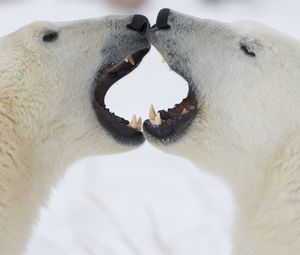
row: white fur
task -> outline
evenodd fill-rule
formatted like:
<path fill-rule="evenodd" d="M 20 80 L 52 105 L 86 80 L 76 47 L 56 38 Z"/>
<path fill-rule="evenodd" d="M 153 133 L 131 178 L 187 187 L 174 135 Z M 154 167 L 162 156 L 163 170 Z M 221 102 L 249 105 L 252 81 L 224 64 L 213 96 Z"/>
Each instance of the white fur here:
<path fill-rule="evenodd" d="M 234 255 L 300 255 L 300 53 L 300 42 L 263 25 L 252 22 L 242 22 L 227 24 L 209 20 L 202 20 L 171 11 L 168 22 L 172 29 L 152 32 L 150 39 L 154 46 L 160 51 L 171 67 L 182 70 L 187 78 L 195 84 L 201 106 L 197 117 L 184 135 L 175 143 L 163 145 L 148 134 L 149 140 L 163 150 L 189 159 L 200 167 L 208 170 L 224 178 L 232 189 L 237 206 L 234 234 Z M 244 43 L 255 52 L 256 57 L 247 56 L 240 48 L 240 42 Z"/>
<path fill-rule="evenodd" d="M 36 219 L 40 205 L 47 202 L 47 198 L 51 187 L 63 173 L 64 169 L 76 160 L 86 156 L 94 154 L 101 155 L 121 152 L 132 148 L 120 145 L 109 136 L 99 123 L 92 106 L 92 85 L 96 74 L 103 61 L 101 52 L 113 35 L 120 39 L 115 41 L 120 45 L 126 45 L 123 36 L 135 32 L 127 30 L 126 25 L 130 22 L 130 17 L 107 17 L 102 19 L 81 21 L 66 23 L 37 22 L 22 28 L 18 31 L 0 39 L 0 255 L 16 255 L 22 252 L 27 241 L 30 237 L 31 227 Z M 59 31 L 59 39 L 52 43 L 43 43 L 42 36 L 49 30 Z"/>

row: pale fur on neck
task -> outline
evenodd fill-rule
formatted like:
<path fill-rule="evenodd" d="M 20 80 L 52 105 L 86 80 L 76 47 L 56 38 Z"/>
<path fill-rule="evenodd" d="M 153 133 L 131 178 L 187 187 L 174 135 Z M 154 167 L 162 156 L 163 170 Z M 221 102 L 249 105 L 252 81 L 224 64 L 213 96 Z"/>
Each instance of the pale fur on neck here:
<path fill-rule="evenodd" d="M 300 134 L 289 136 L 289 138 L 279 148 L 271 160 L 272 164 L 264 164 L 260 171 L 255 170 L 251 172 L 261 172 L 265 175 L 256 183 L 251 182 L 247 188 L 247 179 L 240 183 L 245 183 L 245 189 L 241 187 L 234 190 L 237 206 L 236 214 L 237 218 L 234 231 L 234 255 L 280 255 L 284 254 L 291 255 L 295 255 L 299 254 L 300 248 Z"/>
<path fill-rule="evenodd" d="M 0 109 L 0 146 L 0 177 L 1 181 L 0 186 L 0 254 L 5 255 L 10 255 L 21 254 L 29 238 L 31 237 L 32 227 L 37 219 L 40 207 L 47 202 L 51 188 L 59 177 L 63 172 L 65 162 L 58 162 L 49 160 L 45 161 L 44 155 L 38 155 L 36 144 L 25 139 L 19 136 L 18 123 L 12 116 L 5 113 L 5 108 Z"/>

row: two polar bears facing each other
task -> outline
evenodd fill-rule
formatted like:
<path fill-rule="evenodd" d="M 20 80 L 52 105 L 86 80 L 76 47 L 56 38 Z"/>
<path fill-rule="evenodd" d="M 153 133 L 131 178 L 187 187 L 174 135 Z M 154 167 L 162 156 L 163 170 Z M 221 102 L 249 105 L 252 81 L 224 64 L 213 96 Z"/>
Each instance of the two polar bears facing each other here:
<path fill-rule="evenodd" d="M 140 130 L 141 122 L 134 119 L 131 123 L 109 112 L 104 102 L 105 94 L 113 83 L 134 69 L 150 49 L 149 41 L 158 49 L 172 69 L 186 79 L 189 85 L 189 95 L 173 109 L 156 112 L 151 108 L 149 120 L 144 121 L 144 134 L 151 143 L 166 152 L 187 158 L 196 164 L 222 177 L 230 184 L 237 204 L 233 251 L 235 255 L 298 254 L 300 250 L 300 141 L 297 130 L 300 120 L 300 89 L 298 83 L 300 79 L 300 43 L 263 25 L 251 22 L 225 23 L 194 18 L 164 8 L 158 15 L 156 25 L 149 30 L 149 23 L 145 17 L 139 15 L 127 17 L 108 17 L 103 19 L 68 23 L 34 23 L 0 40 L 0 72 L 1 76 L 0 93 L 0 181 L 0 253 L 10 255 L 20 254 L 27 240 L 39 207 L 46 199 L 50 188 L 62 174 L 67 165 L 80 158 L 92 154 L 109 154 L 128 150 L 142 143 L 145 138 Z"/>

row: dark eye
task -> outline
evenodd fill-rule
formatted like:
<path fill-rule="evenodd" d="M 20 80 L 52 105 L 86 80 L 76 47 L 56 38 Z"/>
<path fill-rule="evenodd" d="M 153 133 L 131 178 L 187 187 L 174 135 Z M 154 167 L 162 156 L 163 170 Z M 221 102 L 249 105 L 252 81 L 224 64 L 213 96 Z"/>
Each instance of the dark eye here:
<path fill-rule="evenodd" d="M 245 44 L 241 43 L 240 42 L 240 47 L 242 51 L 246 54 L 251 57 L 256 57 L 256 55 L 253 49 L 249 46 Z"/>
<path fill-rule="evenodd" d="M 58 32 L 53 31 L 49 31 L 48 33 L 47 31 L 43 37 L 43 41 L 49 43 L 56 41 L 58 38 Z"/>

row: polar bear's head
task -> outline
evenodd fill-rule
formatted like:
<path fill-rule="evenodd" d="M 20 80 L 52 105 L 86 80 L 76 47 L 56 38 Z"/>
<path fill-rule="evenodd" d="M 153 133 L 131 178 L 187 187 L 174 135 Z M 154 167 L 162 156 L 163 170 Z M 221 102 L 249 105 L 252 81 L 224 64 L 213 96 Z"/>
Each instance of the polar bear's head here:
<path fill-rule="evenodd" d="M 178 13 L 168 9 L 163 9 L 159 14 L 156 25 L 151 28 L 150 41 L 158 50 L 172 69 L 188 81 L 189 87 L 188 96 L 174 108 L 164 111 L 159 111 L 160 116 L 151 110 L 149 119 L 144 124 L 144 130 L 149 141 L 166 151 L 185 157 L 211 168 L 222 170 L 245 168 L 248 161 L 257 164 L 272 153 L 282 141 L 284 137 L 295 131 L 300 125 L 300 43 L 263 25 L 252 22 L 223 23 L 215 21 L 199 19 Z"/>
<path fill-rule="evenodd" d="M 111 85 L 135 69 L 151 47 L 145 35 L 149 30 L 149 24 L 147 19 L 139 14 L 132 16 L 111 16 L 103 18 L 64 23 L 37 22 L 24 27 L 0 40 L 0 126 L 5 130 L 4 125 L 8 125 L 15 139 L 33 153 L 41 153 L 53 155 L 50 161 L 69 160 L 87 155 L 113 153 L 127 150 L 143 142 L 144 138 L 139 129 L 139 123 L 131 123 L 111 113 L 105 105 L 104 97 Z"/>

